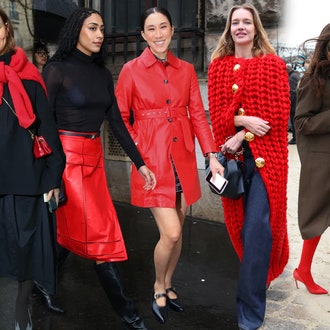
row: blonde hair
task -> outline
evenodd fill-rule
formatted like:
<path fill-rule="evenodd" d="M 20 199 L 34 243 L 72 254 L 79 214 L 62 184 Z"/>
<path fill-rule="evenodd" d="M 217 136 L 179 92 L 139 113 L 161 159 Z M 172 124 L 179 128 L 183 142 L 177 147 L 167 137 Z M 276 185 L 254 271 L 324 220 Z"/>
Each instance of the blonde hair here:
<path fill-rule="evenodd" d="M 211 56 L 211 62 L 216 58 L 220 58 L 226 55 L 235 55 L 235 45 L 233 40 L 231 36 L 231 26 L 232 16 L 234 12 L 238 9 L 244 9 L 249 11 L 252 15 L 256 34 L 254 38 L 252 52 L 253 57 L 268 54 L 275 54 L 275 51 L 268 38 L 266 31 L 264 29 L 257 10 L 252 4 L 246 3 L 242 5 L 236 5 L 231 8 L 228 15 L 225 28 L 223 33 L 220 38 L 217 46 Z"/>

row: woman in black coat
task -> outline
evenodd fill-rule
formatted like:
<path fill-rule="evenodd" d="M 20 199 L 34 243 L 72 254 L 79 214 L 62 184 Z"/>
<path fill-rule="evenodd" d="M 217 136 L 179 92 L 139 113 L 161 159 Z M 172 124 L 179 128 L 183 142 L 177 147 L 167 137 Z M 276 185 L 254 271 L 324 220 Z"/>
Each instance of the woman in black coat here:
<path fill-rule="evenodd" d="M 5 12 L 0 9 L 0 184 L 0 276 L 12 278 L 18 280 L 18 293 L 16 303 L 15 330 L 29 330 L 33 328 L 29 308 L 29 299 L 32 293 L 33 280 L 43 285 L 49 292 L 54 293 L 55 289 L 55 244 L 53 223 L 48 208 L 47 202 L 53 197 L 58 204 L 60 182 L 65 163 L 65 158 L 47 100 L 45 85 L 36 67 L 27 59 L 26 55 L 22 49 L 15 47 L 13 28 Z M 52 151 L 50 155 L 40 158 L 35 158 L 33 151 L 33 140 L 30 133 L 43 136 L 50 146 Z"/>

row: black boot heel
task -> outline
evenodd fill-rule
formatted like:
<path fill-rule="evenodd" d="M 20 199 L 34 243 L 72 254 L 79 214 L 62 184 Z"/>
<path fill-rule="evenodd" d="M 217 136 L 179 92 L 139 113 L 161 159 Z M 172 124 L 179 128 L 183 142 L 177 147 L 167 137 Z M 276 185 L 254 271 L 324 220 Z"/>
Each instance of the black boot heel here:
<path fill-rule="evenodd" d="M 166 289 L 167 299 L 168 305 L 171 310 L 178 312 L 183 312 L 184 310 L 184 309 L 178 298 L 172 299 L 168 297 L 168 294 L 170 291 L 176 294 L 177 296 L 177 293 L 175 289 L 171 287 Z"/>
<path fill-rule="evenodd" d="M 53 312 L 62 314 L 65 312 L 62 308 L 58 306 L 54 296 L 53 296 L 44 288 L 39 284 L 36 282 L 34 282 L 33 285 L 33 293 L 36 294 L 40 295 L 43 299 L 48 309 Z"/>
<path fill-rule="evenodd" d="M 124 325 L 126 330 L 148 330 L 142 319 L 138 314 L 138 312 L 132 300 L 127 297 L 124 293 L 124 286 L 118 269 L 116 264 L 111 262 L 104 262 L 106 263 L 96 264 L 94 266 L 96 273 L 105 292 L 109 300 L 115 311 L 120 317 Z"/>
<path fill-rule="evenodd" d="M 161 297 L 167 298 L 167 297 L 166 293 L 157 293 L 153 292 L 152 295 L 152 311 L 157 320 L 162 324 L 166 324 L 165 323 L 168 317 L 168 309 L 167 305 L 163 306 L 159 306 L 156 301 L 158 300 L 156 299 L 163 298 Z"/>

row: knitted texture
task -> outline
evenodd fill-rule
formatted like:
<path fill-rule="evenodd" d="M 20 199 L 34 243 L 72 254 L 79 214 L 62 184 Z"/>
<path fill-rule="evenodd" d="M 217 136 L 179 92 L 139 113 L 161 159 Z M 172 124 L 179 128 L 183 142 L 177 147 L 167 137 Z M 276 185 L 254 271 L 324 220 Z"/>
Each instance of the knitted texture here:
<path fill-rule="evenodd" d="M 40 74 L 36 67 L 27 59 L 26 55 L 22 49 L 17 47 L 12 54 L 10 64 L 6 65 L 4 62 L 0 62 L 0 106 L 2 103 L 2 99 L 4 87 L 4 84 L 8 84 L 8 86 L 15 110 L 20 126 L 27 128 L 35 121 L 35 116 L 30 99 L 25 90 L 22 80 L 33 80 L 41 84 L 46 94 L 46 87 Z"/>
<path fill-rule="evenodd" d="M 289 251 L 286 214 L 287 206 L 287 180 L 288 172 L 287 125 L 289 117 L 290 105 L 288 77 L 285 64 L 280 58 L 274 55 L 268 55 L 249 59 L 237 59 L 232 56 L 216 59 L 210 64 L 208 75 L 208 92 L 210 117 L 214 136 L 217 146 L 222 145 L 227 137 L 236 134 L 236 129 L 234 122 L 234 117 L 241 106 L 244 110 L 245 115 L 259 117 L 269 122 L 271 128 L 267 134 L 262 137 L 256 137 L 249 144 L 254 158 L 262 157 L 265 161 L 265 166 L 258 169 L 265 185 L 269 199 L 270 213 L 270 221 L 272 233 L 272 248 L 268 281 L 272 280 L 280 275 L 288 261 Z M 225 222 L 234 248 L 241 261 L 243 250 L 241 235 L 244 217 L 243 199 L 235 200 L 222 198 Z M 233 94 L 232 87 L 235 83 L 239 89 Z M 237 70 L 233 70 L 236 64 L 240 66 Z"/>

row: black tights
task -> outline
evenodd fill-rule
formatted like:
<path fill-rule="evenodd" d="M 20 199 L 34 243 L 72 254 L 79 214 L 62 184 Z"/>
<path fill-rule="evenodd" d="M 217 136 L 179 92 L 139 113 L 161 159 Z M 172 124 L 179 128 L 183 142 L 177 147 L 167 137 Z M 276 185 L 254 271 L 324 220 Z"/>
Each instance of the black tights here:
<path fill-rule="evenodd" d="M 30 301 L 32 294 L 33 282 L 32 280 L 28 280 L 26 281 L 18 282 L 18 292 L 16 300 L 15 330 L 27 330 L 32 329 L 32 323 L 30 315 L 29 308 Z"/>

